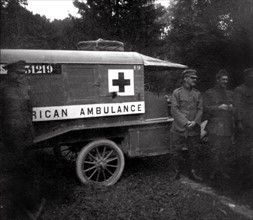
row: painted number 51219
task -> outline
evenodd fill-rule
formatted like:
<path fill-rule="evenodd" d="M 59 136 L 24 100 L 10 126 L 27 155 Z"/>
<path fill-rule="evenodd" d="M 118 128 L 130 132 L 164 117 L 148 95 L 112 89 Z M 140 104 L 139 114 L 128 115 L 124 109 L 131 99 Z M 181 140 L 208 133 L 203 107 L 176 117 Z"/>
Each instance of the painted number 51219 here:
<path fill-rule="evenodd" d="M 53 68 L 52 65 L 44 64 L 40 65 L 36 64 L 37 65 L 27 65 L 26 68 L 26 74 L 51 74 L 53 72 Z"/>

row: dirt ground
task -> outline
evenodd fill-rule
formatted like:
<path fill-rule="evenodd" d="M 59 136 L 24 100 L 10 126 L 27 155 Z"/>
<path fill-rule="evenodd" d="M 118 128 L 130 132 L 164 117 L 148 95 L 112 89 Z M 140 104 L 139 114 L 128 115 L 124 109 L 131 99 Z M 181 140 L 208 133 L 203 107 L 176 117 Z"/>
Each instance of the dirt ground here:
<path fill-rule="evenodd" d="M 59 164 L 52 155 L 41 153 L 37 159 L 38 166 L 36 174 L 37 178 L 42 184 L 42 190 L 46 203 L 38 220 L 53 220 L 66 219 L 91 220 L 99 219 L 103 220 L 108 219 L 141 219 L 171 219 L 176 220 L 191 219 L 195 220 L 199 219 L 214 220 L 230 220 L 249 219 L 244 216 L 234 212 L 223 204 L 215 197 L 194 190 L 178 181 L 170 181 L 172 174 L 169 155 L 160 156 L 127 160 L 124 172 L 119 182 L 113 186 L 106 188 L 97 188 L 81 185 L 76 177 L 74 168 L 65 166 Z M 213 184 L 214 190 L 233 199 L 239 204 L 244 205 L 253 210 L 253 188 L 247 187 L 248 188 L 239 187 L 235 184 L 224 183 L 223 186 L 218 186 L 212 183 L 208 184 Z"/>
<path fill-rule="evenodd" d="M 113 186 L 105 188 L 97 188 L 90 186 L 81 185 L 75 174 L 74 167 L 61 164 L 56 160 L 53 154 L 49 151 L 40 151 L 32 156 L 32 160 L 30 173 L 33 175 L 35 184 L 23 186 L 19 184 L 19 190 L 30 193 L 34 190 L 38 192 L 46 200 L 38 220 L 97 220 L 122 220 L 133 219 L 144 220 L 148 219 L 169 220 L 197 220 L 201 219 L 210 220 L 243 220 L 248 218 L 233 211 L 221 202 L 217 197 L 195 190 L 179 181 L 170 181 L 173 174 L 171 167 L 170 156 L 166 155 L 153 157 L 130 159 L 126 160 L 126 164 L 123 174 L 118 183 Z M 229 182 L 218 185 L 210 182 L 205 184 L 212 186 L 215 192 L 233 199 L 238 205 L 243 205 L 253 211 L 253 189 L 252 185 L 243 185 L 236 182 Z M 0 199 L 0 215 L 8 206 L 8 200 Z M 11 219 L 1 214 L 1 219 Z M 37 201 L 32 194 L 32 201 Z M 27 202 L 22 200 L 20 203 Z"/>

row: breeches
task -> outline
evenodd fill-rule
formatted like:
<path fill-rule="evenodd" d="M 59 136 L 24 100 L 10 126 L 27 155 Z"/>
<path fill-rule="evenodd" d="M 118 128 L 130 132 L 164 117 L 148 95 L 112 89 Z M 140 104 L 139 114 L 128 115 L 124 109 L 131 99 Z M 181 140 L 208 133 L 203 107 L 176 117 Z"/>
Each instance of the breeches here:
<path fill-rule="evenodd" d="M 212 169 L 217 170 L 215 171 L 221 170 L 219 171 L 225 172 L 226 167 L 228 164 L 230 160 L 231 155 L 232 141 L 231 136 L 220 136 L 212 134 L 209 134 L 208 136 L 208 140 L 210 147 L 210 161 Z"/>
<path fill-rule="evenodd" d="M 7 122 L 4 126 L 3 137 L 4 144 L 7 149 L 5 150 L 14 151 L 18 151 L 22 152 L 24 149 L 24 147 L 30 145 L 32 142 L 33 135 L 29 126 L 25 125 L 26 126 L 22 126 L 19 124 L 15 123 L 11 123 L 7 124 Z"/>
<path fill-rule="evenodd" d="M 244 132 L 244 134 L 241 134 L 240 138 L 238 138 L 236 145 L 236 157 L 238 162 L 243 168 L 240 169 L 246 169 L 246 170 L 250 169 L 252 174 L 252 179 L 253 177 L 253 135 L 251 130 L 248 132 Z M 253 129 L 252 127 L 251 129 Z"/>
<path fill-rule="evenodd" d="M 191 167 L 195 169 L 199 168 L 198 167 L 198 158 L 200 146 L 200 140 L 199 136 L 188 136 L 188 137 L 177 135 L 179 134 L 172 133 L 171 136 L 171 142 L 173 159 L 174 166 L 175 166 L 178 168 L 180 168 L 180 162 L 183 158 L 182 153 L 183 149 L 186 148 L 188 149 L 189 161 Z"/>

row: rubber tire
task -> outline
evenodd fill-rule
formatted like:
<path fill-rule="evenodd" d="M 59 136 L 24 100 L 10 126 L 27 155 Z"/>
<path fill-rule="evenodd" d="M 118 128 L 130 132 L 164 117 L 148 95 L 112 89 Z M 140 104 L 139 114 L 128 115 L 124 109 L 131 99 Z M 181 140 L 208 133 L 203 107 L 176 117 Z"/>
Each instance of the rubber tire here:
<path fill-rule="evenodd" d="M 124 169 L 125 164 L 125 160 L 124 155 L 122 151 L 117 145 L 117 144 L 110 140 L 106 139 L 99 139 L 101 140 L 96 140 L 91 142 L 84 147 L 83 147 L 78 156 L 76 162 L 76 172 L 79 179 L 83 184 L 88 185 L 93 184 L 91 185 L 105 186 L 109 186 L 113 185 L 118 181 L 121 176 Z M 102 182 L 90 181 L 84 173 L 82 168 L 86 157 L 89 153 L 97 147 L 99 147 L 100 146 L 106 146 L 112 149 L 116 154 L 118 158 L 118 162 L 116 170 L 110 178 L 105 181 Z"/>

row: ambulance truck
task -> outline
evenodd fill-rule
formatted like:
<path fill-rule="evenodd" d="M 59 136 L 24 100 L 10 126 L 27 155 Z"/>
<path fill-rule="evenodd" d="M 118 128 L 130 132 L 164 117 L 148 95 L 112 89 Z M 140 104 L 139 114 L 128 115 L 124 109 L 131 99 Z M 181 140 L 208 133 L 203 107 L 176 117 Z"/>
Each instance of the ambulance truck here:
<path fill-rule="evenodd" d="M 26 72 L 29 76 L 29 84 L 31 91 L 31 98 L 33 109 L 33 124 L 35 132 L 34 147 L 39 148 L 52 147 L 58 159 L 75 161 L 77 176 L 83 184 L 94 184 L 107 186 L 115 184 L 119 179 L 123 171 L 125 163 L 125 157 L 139 157 L 164 154 L 168 153 L 170 149 L 170 127 L 173 120 L 168 114 L 168 104 L 164 96 L 155 92 L 155 87 L 149 74 L 153 74 L 153 77 L 161 72 L 168 72 L 172 70 L 182 70 L 187 66 L 146 56 L 136 52 L 114 51 L 49 50 L 1 49 L 1 57 L 0 76 L 2 81 L 7 73 L 2 67 L 8 63 L 23 60 L 27 61 Z"/>

